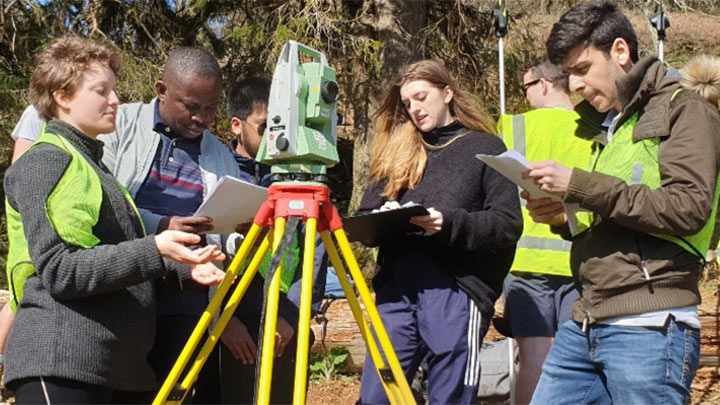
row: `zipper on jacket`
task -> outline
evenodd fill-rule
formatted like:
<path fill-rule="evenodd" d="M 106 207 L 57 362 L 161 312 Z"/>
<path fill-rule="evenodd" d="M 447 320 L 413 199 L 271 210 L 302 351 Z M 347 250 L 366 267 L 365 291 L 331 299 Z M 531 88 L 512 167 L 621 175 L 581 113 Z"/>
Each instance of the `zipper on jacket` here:
<path fill-rule="evenodd" d="M 590 313 L 590 308 L 589 301 L 585 298 L 581 297 L 580 299 L 582 304 L 583 311 L 585 315 L 582 322 L 582 332 L 588 335 L 590 326 L 594 321 Z"/>
<path fill-rule="evenodd" d="M 647 281 L 650 281 L 650 277 L 648 269 L 646 265 L 646 261 L 644 259 L 640 261 L 640 265 L 641 269 L 643 272 L 644 276 Z"/>
<path fill-rule="evenodd" d="M 651 279 L 648 268 L 646 262 L 646 261 L 643 257 L 641 245 L 639 238 L 639 237 L 636 233 L 635 238 L 637 253 L 640 259 L 639 266 L 639 267 L 643 274 L 644 279 L 649 282 Z"/>
<path fill-rule="evenodd" d="M 590 315 L 589 311 L 586 310 L 585 313 L 585 318 L 583 319 L 582 330 L 583 333 L 588 333 L 588 328 L 591 323 L 592 323 L 592 319 Z"/>

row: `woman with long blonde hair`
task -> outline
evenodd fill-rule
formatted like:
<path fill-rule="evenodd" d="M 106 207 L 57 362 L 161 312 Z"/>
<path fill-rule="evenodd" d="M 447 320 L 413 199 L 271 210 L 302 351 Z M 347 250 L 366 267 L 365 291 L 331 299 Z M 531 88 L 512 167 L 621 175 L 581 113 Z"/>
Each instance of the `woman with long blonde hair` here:
<path fill-rule="evenodd" d="M 475 158 L 476 154 L 499 154 L 505 151 L 502 141 L 491 133 L 489 122 L 452 78 L 441 62 L 425 60 L 407 66 L 396 83 L 390 88 L 375 116 L 375 136 L 371 155 L 370 184 L 363 197 L 359 211 L 389 209 L 412 202 L 426 206 L 430 215 L 412 218 L 410 222 L 422 229 L 423 234 L 401 235 L 372 242 L 380 247 L 376 275 L 373 280 L 376 294 L 376 303 L 407 377 L 411 379 L 423 358 L 427 356 L 429 368 L 428 403 L 471 403 L 476 394 L 479 377 L 479 349 L 493 312 L 494 303 L 502 289 L 502 282 L 513 259 L 515 245 L 521 234 L 522 223 L 516 186 Z M 388 403 L 387 398 L 368 355 L 362 379 L 361 403 Z"/>

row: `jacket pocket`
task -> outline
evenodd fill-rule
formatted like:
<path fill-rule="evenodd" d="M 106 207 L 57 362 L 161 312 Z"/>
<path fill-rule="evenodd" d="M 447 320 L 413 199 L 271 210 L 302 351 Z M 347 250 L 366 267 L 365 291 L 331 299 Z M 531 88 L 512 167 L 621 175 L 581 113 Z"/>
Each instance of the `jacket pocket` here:
<path fill-rule="evenodd" d="M 595 234 L 579 246 L 574 248 L 584 257 L 580 265 L 579 280 L 587 292 L 586 296 L 591 303 L 595 303 L 605 296 L 636 288 L 648 282 L 648 277 L 652 280 L 653 263 L 646 261 L 640 252 L 644 250 L 641 246 L 643 236 L 622 227 L 623 232 L 609 232 L 615 226 L 601 225 L 604 229 L 594 229 L 590 232 Z"/>

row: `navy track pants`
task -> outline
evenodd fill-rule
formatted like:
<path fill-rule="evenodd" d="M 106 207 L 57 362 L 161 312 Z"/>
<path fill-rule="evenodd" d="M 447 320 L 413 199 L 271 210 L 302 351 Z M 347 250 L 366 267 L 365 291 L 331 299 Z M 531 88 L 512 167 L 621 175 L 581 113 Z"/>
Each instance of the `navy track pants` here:
<path fill-rule="evenodd" d="M 408 381 L 412 380 L 423 358 L 427 355 L 428 365 L 428 400 L 430 404 L 471 404 L 477 392 L 480 373 L 479 351 L 485 332 L 480 311 L 464 292 L 459 289 L 451 277 L 447 276 L 446 280 L 433 284 L 431 288 L 411 282 L 397 283 L 392 279 L 376 290 L 376 305 Z M 369 353 L 365 361 L 361 384 L 361 404 L 389 403 Z"/>

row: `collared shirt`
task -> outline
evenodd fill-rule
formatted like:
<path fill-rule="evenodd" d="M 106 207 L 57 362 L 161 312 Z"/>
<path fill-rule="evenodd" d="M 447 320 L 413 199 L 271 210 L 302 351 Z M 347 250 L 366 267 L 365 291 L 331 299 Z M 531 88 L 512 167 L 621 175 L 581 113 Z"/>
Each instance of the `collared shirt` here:
<path fill-rule="evenodd" d="M 194 139 L 185 138 L 173 132 L 163 121 L 159 113 L 157 101 L 155 107 L 154 131 L 160 135 L 160 144 L 157 150 L 150 170 L 143 184 L 138 191 L 135 197 L 137 206 L 157 214 L 167 216 L 192 216 L 202 203 L 204 187 L 199 163 L 200 147 L 202 136 Z"/>
<path fill-rule="evenodd" d="M 620 113 L 613 109 L 608 111 L 605 119 L 601 125 L 608 130 L 606 137 L 608 143 L 613 136 L 615 129 L 615 125 L 621 115 Z"/>
<path fill-rule="evenodd" d="M 204 185 L 199 164 L 200 148 L 202 136 L 194 139 L 185 138 L 173 132 L 163 121 L 159 113 L 157 100 L 154 107 L 154 131 L 160 136 L 160 141 L 146 178 L 136 194 L 135 201 L 138 208 L 142 208 L 162 216 L 192 216 L 203 202 Z M 207 304 L 207 291 L 203 289 L 185 291 L 181 294 L 164 294 L 165 285 L 158 285 L 159 293 L 157 312 L 158 316 L 190 315 L 195 316 L 200 315 Z"/>

